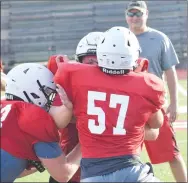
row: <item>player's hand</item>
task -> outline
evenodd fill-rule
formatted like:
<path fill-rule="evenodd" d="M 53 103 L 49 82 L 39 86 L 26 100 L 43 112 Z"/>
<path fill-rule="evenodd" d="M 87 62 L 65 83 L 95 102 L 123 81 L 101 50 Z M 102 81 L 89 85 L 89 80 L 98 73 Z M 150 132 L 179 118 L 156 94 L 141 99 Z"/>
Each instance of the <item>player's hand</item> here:
<path fill-rule="evenodd" d="M 57 55 L 56 60 L 57 67 L 59 67 L 59 64 L 62 62 L 68 62 L 69 60 L 67 56 L 68 55 Z"/>
<path fill-rule="evenodd" d="M 150 61 L 145 58 L 139 58 L 137 61 L 137 66 L 134 71 L 137 72 L 147 72 L 148 70 L 149 62 Z"/>
<path fill-rule="evenodd" d="M 177 118 L 178 114 L 177 109 L 177 104 L 175 104 L 171 103 L 168 107 L 166 111 L 166 113 L 168 117 L 170 122 L 174 122 Z"/>
<path fill-rule="evenodd" d="M 60 97 L 61 101 L 65 107 L 71 110 L 73 109 L 73 105 L 71 101 L 69 99 L 64 89 L 58 84 L 56 85 L 57 87 L 56 91 L 57 91 Z"/>
<path fill-rule="evenodd" d="M 56 62 L 58 68 L 59 66 L 60 62 L 61 64 L 61 59 L 63 59 L 63 56 L 61 55 L 59 55 L 55 58 Z"/>

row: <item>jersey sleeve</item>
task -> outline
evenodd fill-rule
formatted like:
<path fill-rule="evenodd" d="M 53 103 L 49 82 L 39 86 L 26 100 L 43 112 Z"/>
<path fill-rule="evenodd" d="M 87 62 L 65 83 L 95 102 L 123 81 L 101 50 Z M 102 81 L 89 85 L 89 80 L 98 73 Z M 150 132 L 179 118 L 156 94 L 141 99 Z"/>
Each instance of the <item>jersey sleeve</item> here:
<path fill-rule="evenodd" d="M 57 70 L 57 65 L 55 60 L 56 56 L 55 55 L 51 55 L 53 56 L 50 56 L 47 64 L 47 68 L 55 75 L 55 74 Z"/>
<path fill-rule="evenodd" d="M 59 67 L 54 77 L 54 81 L 55 83 L 60 85 L 65 91 L 70 100 L 72 100 L 72 91 L 71 87 L 72 89 L 71 82 L 71 64 L 63 63 L 59 66 Z"/>
<path fill-rule="evenodd" d="M 58 57 L 60 62 L 62 63 L 67 62 L 68 62 L 68 57 L 65 55 L 53 55 L 49 57 L 47 65 L 47 67 L 55 76 L 56 71 L 57 73 L 58 67 L 56 61 L 57 56 Z"/>
<path fill-rule="evenodd" d="M 59 137 L 58 130 L 51 116 L 45 111 L 41 108 L 37 106 L 28 103 L 24 103 L 22 107 L 19 111 L 18 120 L 18 124 L 20 129 L 29 135 L 35 138 L 37 143 L 41 141 L 44 142 L 59 142 Z"/>
<path fill-rule="evenodd" d="M 179 62 L 176 52 L 173 45 L 170 40 L 167 36 L 164 36 L 164 38 L 162 44 L 161 62 L 161 66 L 164 71 L 169 69 L 178 64 Z"/>
<path fill-rule="evenodd" d="M 61 148 L 58 142 L 39 142 L 35 144 L 34 143 L 34 148 L 35 152 L 38 157 L 43 158 L 50 159 L 59 157 L 59 156 L 63 153 Z"/>
<path fill-rule="evenodd" d="M 152 74 L 146 73 L 145 77 L 144 78 L 145 82 L 147 86 L 147 90 L 145 90 L 145 95 L 146 97 L 155 107 L 153 112 L 155 112 L 163 107 L 163 106 L 165 102 L 165 88 L 164 83 L 161 79 L 156 76 Z"/>

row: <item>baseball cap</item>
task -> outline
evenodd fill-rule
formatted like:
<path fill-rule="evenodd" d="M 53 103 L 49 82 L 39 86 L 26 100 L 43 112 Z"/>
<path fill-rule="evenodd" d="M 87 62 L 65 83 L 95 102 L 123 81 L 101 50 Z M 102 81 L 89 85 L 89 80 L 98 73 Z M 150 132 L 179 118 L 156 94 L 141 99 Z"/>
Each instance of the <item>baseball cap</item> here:
<path fill-rule="evenodd" d="M 147 6 L 145 1 L 132 1 L 128 4 L 126 12 L 127 11 L 128 11 L 132 9 L 136 9 L 142 12 L 146 10 L 147 10 Z"/>

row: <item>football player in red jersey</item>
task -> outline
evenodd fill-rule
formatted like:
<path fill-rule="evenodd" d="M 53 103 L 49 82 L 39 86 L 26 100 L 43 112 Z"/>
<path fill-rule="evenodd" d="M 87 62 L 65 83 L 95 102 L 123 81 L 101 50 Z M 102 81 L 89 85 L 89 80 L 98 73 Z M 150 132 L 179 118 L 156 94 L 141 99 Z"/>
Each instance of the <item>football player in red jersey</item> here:
<path fill-rule="evenodd" d="M 151 74 L 142 72 L 136 73 L 132 71 L 139 56 L 139 44 L 134 34 L 124 27 L 114 27 L 104 33 L 104 37 L 99 42 L 97 46 L 97 54 L 98 66 L 83 64 L 60 64 L 55 76 L 55 81 L 59 86 L 59 91 L 63 87 L 73 104 L 73 108 L 79 134 L 79 139 L 81 146 L 82 155 L 81 168 L 81 176 L 82 182 L 154 182 L 159 181 L 150 171 L 150 166 L 141 163 L 139 157 L 144 139 L 144 130 L 146 123 L 150 128 L 159 129 L 163 123 L 163 115 L 161 109 L 164 103 L 164 86 L 162 80 Z"/>
<path fill-rule="evenodd" d="M 63 128 L 59 130 L 60 136 L 60 145 L 64 153 L 67 154 L 72 151 L 74 147 L 78 144 L 79 140 L 78 139 L 78 133 L 76 128 L 75 121 L 74 123 L 70 123 L 66 128 Z M 50 56 L 48 61 L 47 68 L 54 74 L 55 74 L 58 68 L 58 64 L 60 63 L 67 62 L 69 61 L 66 55 L 53 55 L 51 56 Z M 80 182 L 80 168 L 75 174 L 69 181 L 70 182 Z M 62 103 L 59 97 L 59 95 L 56 95 L 52 105 L 54 106 L 58 106 L 62 105 Z M 56 183 L 59 181 L 57 181 L 52 177 L 51 178 L 50 176 L 49 183 Z"/>
<path fill-rule="evenodd" d="M 96 50 L 97 42 L 103 34 L 102 32 L 91 32 L 82 38 L 79 42 L 77 46 L 76 53 L 76 60 L 82 63 L 88 64 L 97 65 Z M 60 130 L 60 142 L 63 152 L 68 153 L 73 149 L 78 142 L 78 131 L 77 131 L 75 123 L 71 123 L 65 128 Z M 63 55 L 53 55 L 49 58 L 47 66 L 50 71 L 54 74 L 56 73 L 59 63 L 68 62 L 67 56 Z M 69 182 L 80 182 L 80 169 L 79 169 Z M 53 105 L 61 105 L 60 97 L 57 94 L 54 100 Z M 56 183 L 57 181 L 52 177 L 51 176 L 49 182 L 52 183 Z"/>
<path fill-rule="evenodd" d="M 46 67 L 39 64 L 28 63 L 26 64 L 21 64 L 12 69 L 7 75 L 5 94 L 6 100 L 1 101 L 1 182 L 13 182 L 27 167 L 30 162 L 41 172 L 45 170 L 44 169 L 39 162 L 41 162 L 51 175 L 58 181 L 67 182 L 72 177 L 79 167 L 81 156 L 79 143 L 72 152 L 65 157 L 59 145 L 59 139 L 58 128 L 62 127 L 58 118 L 61 117 L 61 121 L 66 123 L 66 118 L 69 122 L 72 116 L 70 106 L 68 101 L 64 101 L 65 105 L 58 107 L 50 107 L 56 92 L 55 89 L 56 87 L 53 81 L 53 75 Z M 55 121 L 52 118 L 48 113 L 49 112 L 52 116 L 56 114 Z M 65 112 L 68 110 L 70 115 Z M 60 110 L 61 112 L 61 116 L 59 116 Z"/>
<path fill-rule="evenodd" d="M 93 65 L 98 65 L 97 57 L 96 55 L 97 43 L 101 38 L 103 36 L 103 32 L 90 32 L 80 40 L 77 46 L 76 51 L 76 60 L 81 63 Z M 134 71 L 137 72 L 147 72 L 149 62 L 147 59 L 143 58 L 139 58 L 136 62 L 136 66 L 134 67 Z M 157 140 L 156 139 L 158 135 L 158 130 L 152 129 L 147 125 L 145 125 L 145 140 L 150 140 L 148 141 L 155 140 Z"/>
<path fill-rule="evenodd" d="M 98 65 L 96 54 L 97 42 L 103 34 L 103 32 L 91 32 L 82 38 L 79 42 L 77 46 L 76 53 L 76 60 L 82 63 L 94 65 Z M 78 142 L 78 133 L 76 128 L 76 124 L 71 123 L 65 128 L 60 130 L 60 142 L 63 152 L 68 153 L 71 151 Z M 58 66 L 59 63 L 68 62 L 67 56 L 63 55 L 53 55 L 49 58 L 47 66 L 50 71 L 54 74 L 56 73 Z M 136 66 L 135 72 L 143 72 L 147 70 L 148 64 L 148 60 L 147 60 L 143 58 L 139 58 L 137 62 L 137 68 Z M 152 140 L 156 139 L 157 135 L 151 131 L 152 130 L 147 127 L 149 126 L 145 126 L 145 129 L 147 133 L 145 135 L 145 139 Z M 80 180 L 80 171 L 79 169 L 69 182 L 79 182 Z M 52 105 L 61 105 L 61 103 L 60 99 L 57 94 L 54 101 Z M 54 177 L 50 177 L 49 183 L 55 183 L 58 182 L 52 178 Z"/>
<path fill-rule="evenodd" d="M 174 131 L 171 125 L 167 116 L 163 110 L 164 117 L 164 121 L 163 125 L 158 132 L 159 134 L 158 139 L 157 136 L 157 132 L 155 129 L 151 129 L 148 125 L 145 125 L 145 144 L 148 155 L 152 164 L 164 163 L 167 160 L 175 158 L 173 157 L 178 157 L 179 151 L 176 141 L 176 139 Z M 97 60 L 96 56 L 93 56 L 90 60 L 86 57 L 90 55 L 86 53 L 88 48 L 89 50 L 88 40 L 92 40 L 92 38 L 88 38 L 88 36 L 92 36 L 92 34 L 88 34 L 86 37 L 89 39 L 83 38 L 80 42 L 77 48 L 76 52 L 78 58 L 80 55 L 80 59 L 82 59 L 82 54 L 83 56 L 85 51 L 86 55 L 84 58 L 84 63 L 95 64 L 96 66 Z M 136 72 L 147 72 L 147 70 L 149 62 L 147 59 L 143 58 L 139 58 L 137 61 L 137 65 L 134 70 Z"/>

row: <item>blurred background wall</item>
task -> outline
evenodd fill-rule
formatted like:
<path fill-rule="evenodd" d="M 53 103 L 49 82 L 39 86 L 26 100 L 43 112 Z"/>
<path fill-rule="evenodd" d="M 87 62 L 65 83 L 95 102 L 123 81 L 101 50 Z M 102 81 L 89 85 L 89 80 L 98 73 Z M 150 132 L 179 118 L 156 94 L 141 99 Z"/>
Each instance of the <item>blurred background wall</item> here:
<path fill-rule="evenodd" d="M 104 31 L 113 26 L 127 26 L 124 12 L 129 1 L 102 1 L 98 0 L 76 1 L 54 1 L 5 1 L 1 2 L 1 58 L 3 59 L 5 66 L 10 66 L 15 63 L 30 62 L 42 62 L 48 60 L 49 55 L 54 54 L 67 54 L 68 56 L 73 58 L 77 44 L 81 38 L 89 32 L 94 31 Z M 187 5 L 187 0 L 159 1 L 146 1 L 149 9 L 149 16 L 148 25 L 165 33 L 171 39 L 181 63 L 176 67 L 183 68 L 187 68 L 187 64 L 188 60 L 187 51 L 188 40 L 187 36 L 188 32 Z"/>

